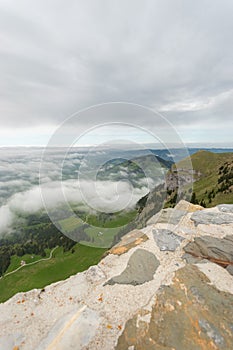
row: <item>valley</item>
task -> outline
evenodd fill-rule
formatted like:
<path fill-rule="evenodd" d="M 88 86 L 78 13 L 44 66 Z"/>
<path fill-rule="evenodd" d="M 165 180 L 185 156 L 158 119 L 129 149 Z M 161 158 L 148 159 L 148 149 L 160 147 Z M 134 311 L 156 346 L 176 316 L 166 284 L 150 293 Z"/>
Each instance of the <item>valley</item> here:
<path fill-rule="evenodd" d="M 122 236 L 133 229 L 144 227 L 149 219 L 164 207 L 174 207 L 179 199 L 189 199 L 192 203 L 201 205 L 205 207 L 211 207 L 223 203 L 233 203 L 233 153 L 211 152 L 203 150 L 192 154 L 191 159 L 193 169 L 185 169 L 185 159 L 175 163 L 150 155 L 144 155 L 131 160 L 115 159 L 104 164 L 99 170 L 97 177 L 97 181 L 104 181 L 110 178 L 115 181 L 128 181 L 135 187 L 141 188 L 144 184 L 144 179 L 151 182 L 147 193 L 131 209 L 110 213 L 91 211 L 86 207 L 75 204 L 71 206 L 73 211 L 67 212 L 62 205 L 54 211 L 54 215 L 57 219 L 55 224 L 51 222 L 49 216 L 42 210 L 32 214 L 20 214 L 20 220 L 13 225 L 11 233 L 4 234 L 0 239 L 0 273 L 2 277 L 0 281 L 0 301 L 4 301 L 19 291 L 25 291 L 34 288 L 42 288 L 46 285 L 56 281 L 62 280 L 97 263 L 108 249 L 119 241 Z M 178 172 L 182 181 L 182 190 L 178 197 L 177 190 Z M 26 264 L 15 273 L 7 276 L 5 275 L 21 266 L 22 262 Z M 50 260 L 37 261 L 48 258 L 55 247 L 58 247 L 54 252 Z M 167 182 L 167 187 L 162 183 L 165 177 Z M 190 176 L 194 181 L 190 184 Z"/>

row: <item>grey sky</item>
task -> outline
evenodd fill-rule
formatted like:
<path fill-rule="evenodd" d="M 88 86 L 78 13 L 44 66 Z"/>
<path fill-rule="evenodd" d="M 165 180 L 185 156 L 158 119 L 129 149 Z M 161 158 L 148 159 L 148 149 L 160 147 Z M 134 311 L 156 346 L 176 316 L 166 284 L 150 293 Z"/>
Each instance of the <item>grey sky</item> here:
<path fill-rule="evenodd" d="M 233 7 L 233 0 L 199 0 L 195 1 L 183 0 L 106 1 L 51 0 L 29 1 L 0 0 L 0 95 L 0 130 L 1 144 L 44 144 L 55 127 L 71 114 L 81 109 L 96 104 L 113 101 L 122 101 L 141 104 L 159 111 L 172 122 L 180 133 L 185 142 L 232 142 L 233 113 L 233 48 L 232 43 L 233 23 L 232 19 Z M 137 119 L 131 121 L 136 123 Z"/>

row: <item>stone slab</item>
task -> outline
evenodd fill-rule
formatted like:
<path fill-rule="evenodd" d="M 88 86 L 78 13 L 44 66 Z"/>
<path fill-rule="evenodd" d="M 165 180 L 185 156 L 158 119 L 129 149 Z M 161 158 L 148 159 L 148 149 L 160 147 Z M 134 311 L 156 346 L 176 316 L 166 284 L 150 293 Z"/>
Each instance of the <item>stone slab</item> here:
<path fill-rule="evenodd" d="M 179 236 L 171 231 L 166 229 L 153 229 L 152 231 L 154 239 L 156 243 L 161 251 L 174 251 L 179 247 L 181 243 L 184 239 L 183 237 Z"/>
<path fill-rule="evenodd" d="M 146 234 L 139 230 L 134 230 L 130 232 L 122 237 L 120 242 L 118 244 L 111 248 L 109 252 L 110 254 L 119 255 L 123 254 L 127 252 L 134 247 L 135 247 L 148 240 L 148 238 Z"/>
<path fill-rule="evenodd" d="M 213 259 L 229 262 L 233 262 L 233 235 L 229 235 L 220 239 L 215 237 L 207 236 L 199 237 L 195 237 L 194 241 L 189 243 L 184 247 L 184 251 L 192 256 L 197 257 L 208 258 L 209 260 Z"/>
<path fill-rule="evenodd" d="M 191 220 L 194 221 L 195 225 L 203 224 L 207 225 L 211 224 L 216 225 L 229 224 L 233 224 L 233 215 L 226 213 L 221 213 L 216 214 L 216 212 L 206 211 L 198 211 L 191 215 Z"/>
<path fill-rule="evenodd" d="M 170 208 L 166 208 L 168 209 L 163 209 L 158 213 L 153 216 L 148 220 L 147 225 L 150 225 L 160 223 L 167 223 L 175 225 L 179 224 L 180 220 L 187 214 L 187 211 L 183 210 L 181 210 Z"/>
<path fill-rule="evenodd" d="M 155 273 L 160 263 L 154 254 L 146 250 L 142 249 L 137 249 L 130 257 L 126 268 L 121 274 L 110 279 L 105 285 L 124 284 L 130 284 L 134 286 L 139 285 L 152 280 Z"/>
<path fill-rule="evenodd" d="M 227 213 L 233 213 L 233 204 L 220 204 L 222 205 L 218 205 L 217 207 L 219 210 L 219 211 Z"/>

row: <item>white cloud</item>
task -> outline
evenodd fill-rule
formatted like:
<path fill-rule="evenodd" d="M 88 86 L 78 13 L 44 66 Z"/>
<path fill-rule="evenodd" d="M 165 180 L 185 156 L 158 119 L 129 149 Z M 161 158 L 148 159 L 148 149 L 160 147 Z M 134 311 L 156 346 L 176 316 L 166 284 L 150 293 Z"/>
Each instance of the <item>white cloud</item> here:
<path fill-rule="evenodd" d="M 10 197 L 6 205 L 0 207 L 0 233 L 4 233 L 14 222 L 19 214 L 25 214 L 34 213 L 46 207 L 48 212 L 61 204 L 68 203 L 66 208 L 69 208 L 69 203 L 81 204 L 86 203 L 86 205 L 90 207 L 89 210 L 97 210 L 107 212 L 115 212 L 121 210 L 127 210 L 133 208 L 137 201 L 148 192 L 148 188 L 146 182 L 142 188 L 133 188 L 131 184 L 125 181 L 120 181 L 116 182 L 112 181 L 95 181 L 97 182 L 85 181 L 67 180 L 62 183 L 62 188 L 59 181 L 54 181 L 43 184 L 42 187 L 36 186 L 33 187 L 29 190 L 17 193 Z"/>
<path fill-rule="evenodd" d="M 10 209 L 8 205 L 3 205 L 5 206 L 0 207 L 0 233 L 4 233 L 5 232 L 9 229 L 12 224 L 14 220 L 14 215 Z"/>
<path fill-rule="evenodd" d="M 145 2 L 139 0 L 119 1 L 115 4 L 102 0 L 95 4 L 91 1 L 81 1 L 69 0 L 69 7 L 64 0 L 38 1 L 32 6 L 29 0 L 16 1 L 12 0 L 2 0 L 0 6 L 1 53 L 0 64 L 1 79 L 0 132 L 2 143 L 18 144 L 29 143 L 43 144 L 47 141 L 54 128 L 68 116 L 81 109 L 95 104 L 112 101 L 126 101 L 140 104 L 164 111 L 171 122 L 179 129 L 187 123 L 186 133 L 191 135 L 193 125 L 203 126 L 204 121 L 216 124 L 216 129 L 209 134 L 205 127 L 205 136 L 210 141 L 220 128 L 222 142 L 225 141 L 222 124 L 232 127 L 232 108 L 229 97 L 219 103 L 214 101 L 215 97 L 226 94 L 232 87 L 232 65 L 233 49 L 231 44 L 233 28 L 232 15 L 233 5 L 232 1 L 213 0 L 189 2 L 182 0 L 177 3 L 169 0 L 149 0 Z M 151 128 L 145 119 L 145 127 Z M 137 122 L 137 118 L 133 117 L 132 122 Z"/>

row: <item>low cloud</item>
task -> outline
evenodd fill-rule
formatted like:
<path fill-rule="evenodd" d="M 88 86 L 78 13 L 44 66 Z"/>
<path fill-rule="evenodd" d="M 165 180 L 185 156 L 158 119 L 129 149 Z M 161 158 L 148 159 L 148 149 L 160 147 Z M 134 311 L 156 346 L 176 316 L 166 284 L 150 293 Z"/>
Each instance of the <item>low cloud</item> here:
<path fill-rule="evenodd" d="M 10 228 L 14 221 L 15 217 L 14 213 L 13 213 L 8 205 L 3 205 L 5 206 L 0 207 L 0 234 L 6 232 Z"/>
<path fill-rule="evenodd" d="M 78 153 L 77 150 L 70 151 L 64 161 L 65 152 L 58 149 L 48 150 L 48 156 L 43 163 L 43 167 L 40 177 L 40 186 L 39 183 L 39 171 L 41 163 L 41 150 L 29 150 L 5 149 L 0 151 L 0 234 L 10 230 L 13 224 L 17 223 L 22 217 L 45 209 L 50 213 L 57 207 L 61 205 L 66 210 L 70 210 L 70 204 L 79 206 L 83 208 L 85 206 L 90 212 L 95 210 L 110 213 L 122 210 L 128 210 L 133 208 L 137 201 L 157 185 L 158 177 L 150 178 L 149 176 L 142 178 L 133 177 L 132 183 L 130 182 L 127 171 L 122 166 L 119 173 L 108 174 L 108 178 L 102 177 L 106 173 L 101 174 L 99 178 L 92 177 L 88 177 L 89 166 L 94 160 L 97 164 L 100 156 L 100 162 L 105 153 L 96 151 L 88 163 L 83 153 Z M 81 163 L 83 169 L 83 162 L 86 166 L 85 171 L 78 179 L 78 170 Z M 109 156 L 109 160 L 113 157 L 110 151 Z M 60 181 L 61 175 L 62 168 L 62 181 Z M 108 169 L 112 167 L 110 163 Z"/>
<path fill-rule="evenodd" d="M 131 184 L 126 181 L 95 181 L 97 182 L 85 181 L 68 180 L 63 182 L 61 186 L 60 182 L 56 181 L 43 184 L 42 187 L 38 186 L 34 186 L 29 190 L 17 193 L 10 197 L 6 204 L 0 207 L 0 233 L 3 233 L 10 229 L 13 223 L 17 221 L 18 217 L 32 213 L 35 213 L 46 208 L 48 212 L 53 211 L 57 206 L 64 205 L 69 209 L 69 205 L 75 204 L 84 205 L 88 208 L 89 211 L 96 210 L 108 213 L 132 209 L 138 200 L 147 193 L 149 190 L 145 183 L 143 187 L 139 188 L 134 188 Z"/>

